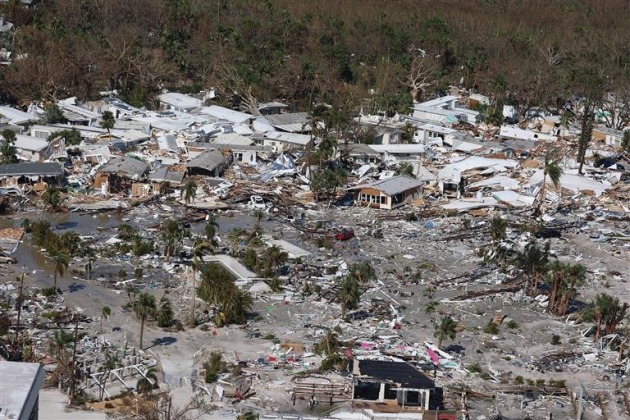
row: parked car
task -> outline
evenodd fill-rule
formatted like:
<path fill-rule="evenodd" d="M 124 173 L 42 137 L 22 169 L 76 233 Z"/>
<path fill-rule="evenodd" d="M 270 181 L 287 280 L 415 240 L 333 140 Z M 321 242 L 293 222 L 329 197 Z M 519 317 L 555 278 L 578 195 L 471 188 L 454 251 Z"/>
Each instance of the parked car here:
<path fill-rule="evenodd" d="M 9 255 L 4 252 L 0 252 L 0 264 L 13 264 L 17 262 L 17 260 L 13 257 Z"/>
<path fill-rule="evenodd" d="M 351 229 L 344 228 L 335 233 L 334 238 L 339 241 L 344 241 L 350 239 L 355 236 L 354 235 L 354 231 Z"/>
<path fill-rule="evenodd" d="M 266 210 L 266 206 L 264 201 L 262 197 L 257 195 L 251 195 L 249 205 L 254 209 Z"/>

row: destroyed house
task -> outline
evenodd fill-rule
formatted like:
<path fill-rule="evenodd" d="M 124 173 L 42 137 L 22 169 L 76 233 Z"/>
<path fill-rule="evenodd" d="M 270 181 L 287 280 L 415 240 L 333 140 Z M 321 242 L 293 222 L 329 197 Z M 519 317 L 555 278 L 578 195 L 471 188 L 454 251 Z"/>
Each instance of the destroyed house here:
<path fill-rule="evenodd" d="M 210 149 L 205 151 L 204 151 L 191 160 L 187 165 L 187 169 L 188 175 L 201 175 L 219 177 L 229 164 L 229 161 L 219 149 Z"/>
<path fill-rule="evenodd" d="M 442 389 L 436 387 L 434 382 L 428 377 L 409 363 L 403 362 L 376 360 L 361 360 L 353 359 L 351 366 L 353 379 L 352 388 L 352 401 L 371 401 L 388 405 L 394 405 L 408 407 L 415 407 L 419 409 L 428 410 L 440 409 L 443 405 Z"/>
<path fill-rule="evenodd" d="M 422 192 L 423 181 L 402 175 L 375 181 L 371 183 L 359 185 L 347 189 L 355 193 L 356 205 L 380 209 L 392 209 L 403 206 L 412 200 L 419 198 Z"/>
<path fill-rule="evenodd" d="M 26 162 L 27 163 L 5 164 L 0 165 L 0 177 L 5 185 L 8 184 L 13 185 L 37 182 L 42 180 L 48 183 L 59 185 L 64 177 L 64 172 L 62 166 L 57 163 L 48 163 Z"/>
<path fill-rule="evenodd" d="M 118 192 L 131 187 L 131 181 L 135 181 L 140 180 L 149 169 L 149 164 L 138 159 L 125 156 L 120 157 L 114 157 L 101 167 L 97 172 L 94 179 L 94 188 L 102 188 L 103 184 L 106 184 L 112 192 Z"/>

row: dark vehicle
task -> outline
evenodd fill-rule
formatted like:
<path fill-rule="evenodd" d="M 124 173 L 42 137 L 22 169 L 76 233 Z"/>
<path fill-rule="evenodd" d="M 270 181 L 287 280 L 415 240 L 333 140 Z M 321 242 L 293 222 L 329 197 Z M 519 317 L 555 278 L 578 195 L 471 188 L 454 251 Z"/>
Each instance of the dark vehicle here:
<path fill-rule="evenodd" d="M 344 241 L 350 239 L 355 236 L 354 235 L 354 231 L 351 229 L 345 229 L 345 228 L 335 233 L 334 238 L 339 241 Z"/>

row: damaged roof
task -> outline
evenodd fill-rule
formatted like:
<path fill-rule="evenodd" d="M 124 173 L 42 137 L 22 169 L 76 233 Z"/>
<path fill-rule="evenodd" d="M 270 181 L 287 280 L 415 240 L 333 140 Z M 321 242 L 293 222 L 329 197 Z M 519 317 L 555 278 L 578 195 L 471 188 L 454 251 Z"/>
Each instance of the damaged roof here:
<path fill-rule="evenodd" d="M 62 176 L 64 173 L 62 166 L 60 164 L 52 162 L 48 163 L 26 162 L 27 163 L 3 164 L 0 165 L 0 177 L 5 176 Z"/>
<path fill-rule="evenodd" d="M 358 369 L 352 371 L 358 370 L 358 375 L 362 377 L 367 377 L 398 384 L 403 388 L 426 389 L 431 389 L 435 388 L 435 383 L 424 374 L 411 365 L 405 362 L 399 362 L 376 360 L 354 360 L 353 363 L 358 363 Z"/>
<path fill-rule="evenodd" d="M 401 193 L 408 190 L 421 187 L 424 181 L 401 175 L 375 181 L 371 183 L 358 185 L 350 188 L 347 190 L 357 190 L 367 188 L 375 189 L 386 195 L 390 196 Z"/>
<path fill-rule="evenodd" d="M 115 173 L 119 175 L 130 177 L 141 177 L 149 168 L 149 164 L 138 159 L 125 156 L 120 157 L 115 157 L 109 161 L 98 170 L 99 173 Z"/>
<path fill-rule="evenodd" d="M 188 168 L 201 168 L 209 171 L 213 171 L 222 165 L 226 161 L 225 157 L 221 151 L 216 149 L 211 149 L 203 152 L 190 161 L 187 165 Z"/>
<path fill-rule="evenodd" d="M 167 182 L 174 185 L 180 185 L 183 181 L 184 173 L 170 170 L 165 165 L 149 175 L 149 179 L 154 182 Z"/>
<path fill-rule="evenodd" d="M 268 115 L 264 117 L 273 127 L 279 130 L 289 132 L 303 132 L 312 130 L 309 123 L 308 125 L 308 113 L 304 112 L 299 112 L 295 113 L 289 113 L 272 115 Z"/>

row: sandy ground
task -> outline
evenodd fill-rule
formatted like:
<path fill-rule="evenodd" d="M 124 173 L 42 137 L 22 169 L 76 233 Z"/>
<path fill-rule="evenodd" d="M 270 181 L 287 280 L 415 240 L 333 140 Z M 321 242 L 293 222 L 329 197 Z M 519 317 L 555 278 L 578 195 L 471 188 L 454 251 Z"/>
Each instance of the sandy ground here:
<path fill-rule="evenodd" d="M 107 416 L 103 412 L 72 411 L 66 411 L 66 405 L 68 401 L 67 396 L 60 391 L 55 389 L 44 389 L 40 391 L 39 412 L 39 420 L 106 420 Z"/>

